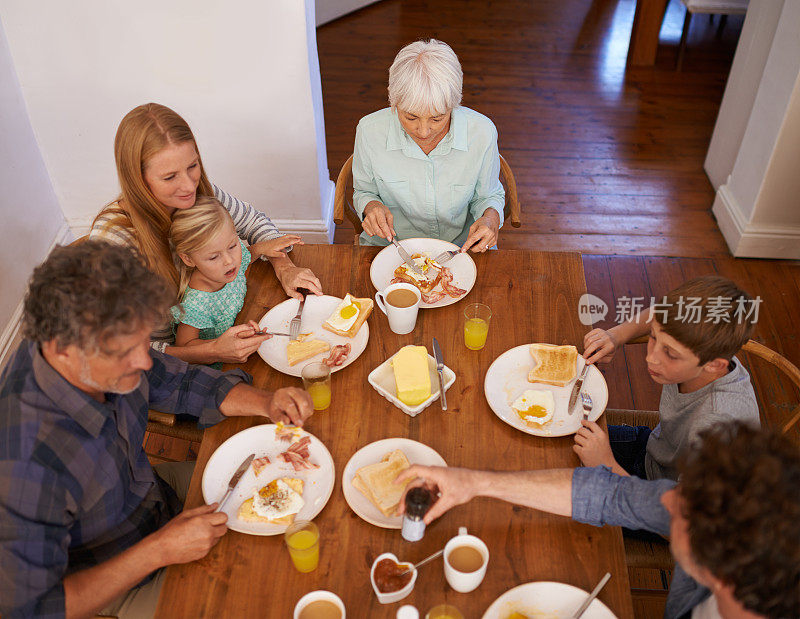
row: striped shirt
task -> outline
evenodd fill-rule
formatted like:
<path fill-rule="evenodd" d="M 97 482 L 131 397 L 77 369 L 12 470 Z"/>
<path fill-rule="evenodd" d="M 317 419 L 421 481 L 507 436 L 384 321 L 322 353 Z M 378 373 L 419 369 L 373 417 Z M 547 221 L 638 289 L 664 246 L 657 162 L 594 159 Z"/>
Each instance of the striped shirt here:
<path fill-rule="evenodd" d="M 228 211 L 231 215 L 238 235 L 250 245 L 262 241 L 284 236 L 266 214 L 256 209 L 250 204 L 238 199 L 212 183 L 214 195 Z M 117 201 L 106 206 L 95 221 L 89 234 L 90 238 L 104 240 L 138 249 L 139 247 L 134 231 L 131 227 L 119 225 L 113 221 L 116 216 L 113 209 L 119 205 Z M 175 339 L 174 322 L 167 321 L 155 330 L 151 335 L 154 348 L 163 352 L 166 346 L 174 344 Z M 172 259 L 179 260 L 175 255 Z"/>
<path fill-rule="evenodd" d="M 107 401 L 100 403 L 69 383 L 44 359 L 35 343 L 25 340 L 0 376 L 0 611 L 3 617 L 64 617 L 65 609 L 63 579 L 68 574 L 107 561 L 158 529 L 182 509 L 172 489 L 153 472 L 143 448 L 148 409 L 192 415 L 205 427 L 223 419 L 218 407 L 234 386 L 251 378 L 239 370 L 224 373 L 190 364 L 152 350 L 153 365 L 133 392 L 126 394 L 106 394 Z"/>

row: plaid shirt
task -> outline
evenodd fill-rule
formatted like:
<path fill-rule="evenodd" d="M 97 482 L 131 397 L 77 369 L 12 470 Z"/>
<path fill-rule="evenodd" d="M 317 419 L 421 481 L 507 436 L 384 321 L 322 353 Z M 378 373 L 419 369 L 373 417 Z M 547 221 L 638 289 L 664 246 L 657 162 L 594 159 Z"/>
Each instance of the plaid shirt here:
<path fill-rule="evenodd" d="M 63 617 L 65 612 L 63 576 L 108 560 L 155 531 L 182 509 L 172 489 L 152 470 L 143 448 L 148 408 L 194 416 L 206 427 L 223 419 L 218 407 L 234 385 L 251 378 L 242 371 L 222 373 L 203 366 L 194 366 L 151 349 L 153 365 L 133 392 L 123 395 L 109 394 L 102 404 L 70 384 L 44 360 L 36 344 L 24 340 L 0 378 L 0 611 L 5 618 L 24 616 Z"/>

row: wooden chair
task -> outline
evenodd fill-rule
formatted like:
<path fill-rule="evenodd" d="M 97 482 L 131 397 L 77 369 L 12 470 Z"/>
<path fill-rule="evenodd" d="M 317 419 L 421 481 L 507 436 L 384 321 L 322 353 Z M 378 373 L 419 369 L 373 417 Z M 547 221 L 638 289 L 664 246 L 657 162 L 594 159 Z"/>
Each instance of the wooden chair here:
<path fill-rule="evenodd" d="M 721 17 L 718 28 L 718 34 L 723 29 L 727 20 L 727 16 L 731 14 L 745 14 L 747 11 L 749 0 L 682 0 L 686 10 L 685 18 L 677 56 L 676 67 L 677 72 L 681 70 L 691 21 L 694 14 L 708 14 L 710 19 L 713 19 L 713 15 L 718 13 Z"/>
<path fill-rule="evenodd" d="M 342 224 L 346 216 L 355 229 L 354 245 L 359 245 L 359 236 L 363 230 L 362 223 L 352 204 L 352 165 L 353 155 L 351 155 L 343 165 L 338 176 L 335 189 L 333 221 L 338 225 Z M 504 221 L 510 218 L 512 227 L 517 228 L 521 227 L 520 212 L 520 204 L 518 199 L 516 183 L 512 170 L 502 155 L 500 155 L 500 162 L 501 166 L 500 179 L 505 188 Z"/>
<path fill-rule="evenodd" d="M 201 442 L 203 435 L 203 429 L 199 428 L 196 422 L 178 419 L 176 415 L 172 414 L 149 410 L 148 415 L 147 432 L 164 435 L 170 437 L 197 442 Z M 87 234 L 76 239 L 70 243 L 70 246 L 80 245 L 85 242 L 90 236 Z"/>
<path fill-rule="evenodd" d="M 667 571 L 673 570 L 674 562 L 667 543 L 651 542 L 626 537 L 624 539 L 627 564 L 629 568 L 657 569 Z M 763 360 L 786 376 L 796 389 L 800 391 L 800 370 L 783 356 L 760 343 L 750 339 L 742 348 L 742 352 L 753 355 Z M 609 425 L 627 424 L 633 426 L 644 425 L 654 429 L 659 421 L 658 411 L 645 411 L 614 409 L 606 409 L 606 420 Z M 800 419 L 800 404 L 797 404 L 780 423 L 782 433 L 787 433 Z M 763 425 L 768 425 L 762 415 L 764 408 L 770 405 L 767 394 L 761 393 L 760 398 Z M 633 340 L 628 344 L 648 343 L 647 335 Z"/>

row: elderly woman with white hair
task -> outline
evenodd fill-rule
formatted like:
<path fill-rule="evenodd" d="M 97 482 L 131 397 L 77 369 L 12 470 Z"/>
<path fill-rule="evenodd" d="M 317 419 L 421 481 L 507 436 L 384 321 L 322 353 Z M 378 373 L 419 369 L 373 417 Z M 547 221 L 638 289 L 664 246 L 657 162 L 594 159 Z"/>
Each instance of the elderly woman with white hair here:
<path fill-rule="evenodd" d="M 389 107 L 363 117 L 357 126 L 353 161 L 354 207 L 364 222 L 360 244 L 385 245 L 393 238 L 427 237 L 447 240 L 460 245 L 463 251 L 483 252 L 495 245 L 503 218 L 504 191 L 499 179 L 500 166 L 496 128 L 490 119 L 475 111 L 460 105 L 462 96 L 462 71 L 457 56 L 447 44 L 433 39 L 412 43 L 399 51 L 389 71 Z"/>

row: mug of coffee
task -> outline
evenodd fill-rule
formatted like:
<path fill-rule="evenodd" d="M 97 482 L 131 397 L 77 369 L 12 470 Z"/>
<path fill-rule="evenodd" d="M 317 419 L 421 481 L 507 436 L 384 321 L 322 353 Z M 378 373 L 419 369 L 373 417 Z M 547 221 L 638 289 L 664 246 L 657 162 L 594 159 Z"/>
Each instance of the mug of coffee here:
<path fill-rule="evenodd" d="M 329 591 L 321 590 L 317 590 L 304 595 L 297 603 L 294 610 L 294 619 L 345 619 L 346 615 L 344 605 L 341 599 L 335 594 Z"/>
<path fill-rule="evenodd" d="M 387 315 L 390 328 L 395 334 L 407 334 L 414 330 L 417 317 L 421 296 L 418 288 L 412 284 L 404 283 L 398 283 L 390 285 L 375 295 L 376 302 L 381 311 Z"/>
<path fill-rule="evenodd" d="M 447 582 L 455 591 L 463 593 L 472 591 L 478 587 L 484 578 L 487 569 L 489 557 L 488 547 L 481 539 L 467 533 L 466 527 L 459 527 L 459 534 L 448 541 L 444 550 L 444 572 Z"/>

